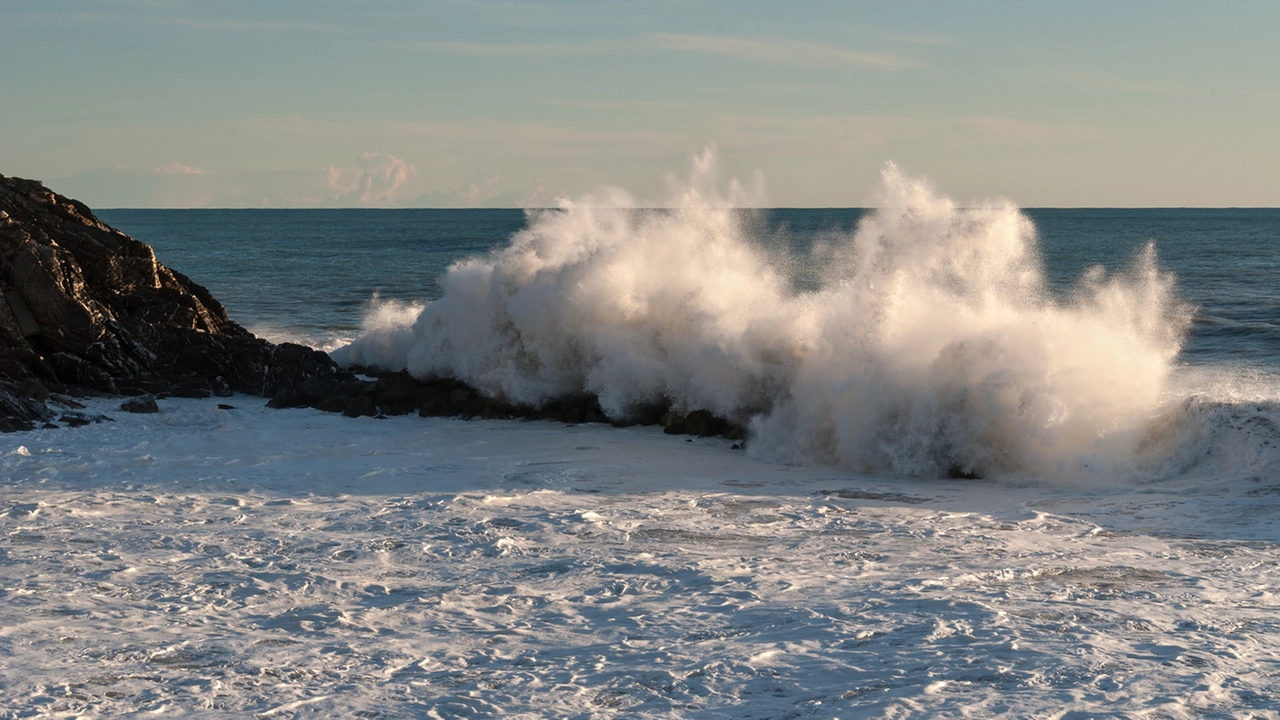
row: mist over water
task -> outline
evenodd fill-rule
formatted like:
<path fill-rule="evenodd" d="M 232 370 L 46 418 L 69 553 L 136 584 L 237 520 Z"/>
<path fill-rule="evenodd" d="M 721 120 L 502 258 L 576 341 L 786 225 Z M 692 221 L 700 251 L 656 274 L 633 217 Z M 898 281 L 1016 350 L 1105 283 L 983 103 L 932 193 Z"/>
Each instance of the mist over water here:
<path fill-rule="evenodd" d="M 1150 244 L 1119 274 L 1090 268 L 1066 297 L 1049 293 L 1032 222 L 1008 201 L 965 208 L 889 165 L 876 204 L 851 233 L 832 234 L 804 255 L 783 255 L 754 234 L 762 225 L 741 209 L 758 199 L 736 183 L 719 192 L 712 155 L 698 157 L 691 179 L 655 209 L 621 191 L 610 191 L 535 213 L 505 248 L 455 263 L 440 282 L 441 297 L 425 305 L 379 304 L 371 311 L 361 336 L 334 355 L 342 362 L 458 377 L 493 395 L 532 404 L 584 390 L 598 395 L 605 413 L 620 417 L 645 404 L 665 401 L 681 412 L 702 408 L 751 426 L 751 453 L 787 462 L 833 464 L 859 471 L 921 477 L 965 473 L 1092 477 L 1132 463 L 1155 415 L 1192 314 L 1175 296 L 1173 276 L 1160 270 Z"/>

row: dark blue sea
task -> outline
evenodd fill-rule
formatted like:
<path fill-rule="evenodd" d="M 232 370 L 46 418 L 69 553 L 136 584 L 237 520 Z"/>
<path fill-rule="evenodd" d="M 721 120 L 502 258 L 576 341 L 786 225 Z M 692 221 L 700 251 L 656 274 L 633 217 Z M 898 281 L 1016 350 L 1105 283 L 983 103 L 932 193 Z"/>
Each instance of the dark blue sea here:
<path fill-rule="evenodd" d="M 444 210 L 151 210 L 99 211 L 102 220 L 153 246 L 160 261 L 207 287 L 223 302 L 232 318 L 254 331 L 275 339 L 291 339 L 327 347 L 354 337 L 372 298 L 410 302 L 435 300 L 441 296 L 440 279 L 452 262 L 502 248 L 529 222 L 525 211 L 510 209 Z M 1148 243 L 1154 243 L 1161 268 L 1176 275 L 1176 293 L 1194 307 L 1194 320 L 1178 361 L 1185 364 L 1235 364 L 1280 373 L 1280 209 L 1024 209 L 1035 226 L 1047 282 L 1056 294 L 1066 298 L 1088 267 L 1097 265 L 1119 271 Z M 853 232 L 866 211 L 859 209 L 773 209 L 750 215 L 754 239 L 803 255 L 816 243 Z M 803 289 L 809 281 L 798 276 L 797 285 Z"/>

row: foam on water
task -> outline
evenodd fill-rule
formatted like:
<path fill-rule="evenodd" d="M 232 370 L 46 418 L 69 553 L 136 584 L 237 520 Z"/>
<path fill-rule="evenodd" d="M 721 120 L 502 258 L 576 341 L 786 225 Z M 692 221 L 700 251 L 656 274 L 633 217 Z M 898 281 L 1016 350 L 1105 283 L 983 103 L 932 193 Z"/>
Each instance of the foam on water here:
<path fill-rule="evenodd" d="M 156 414 L 121 413 L 118 398 L 85 398 L 86 412 L 115 420 L 83 427 L 0 435 L 0 718 L 169 715 L 286 717 L 307 712 L 319 717 L 1043 717 L 1069 707 L 1080 716 L 1274 717 L 1280 646 L 1279 450 L 1251 477 L 1204 468 L 1157 485 L 1072 488 L 926 480 L 896 483 L 833 470 L 755 462 L 714 437 L 686 443 L 652 428 L 406 417 L 352 419 L 308 409 L 274 411 L 252 396 L 162 399 Z"/>
<path fill-rule="evenodd" d="M 726 193 L 717 192 L 712 155 L 698 157 L 691 181 L 655 211 L 618 189 L 535 214 L 505 249 L 455 263 L 442 281 L 443 297 L 425 306 L 377 306 L 359 339 L 336 354 L 341 362 L 407 369 L 416 376 L 454 375 L 498 396 L 533 404 L 580 390 L 598 394 L 605 412 L 622 417 L 638 406 L 667 399 L 679 410 L 705 409 L 752 425 L 754 453 L 768 458 L 911 476 L 963 473 L 1087 476 L 1116 467 L 1134 453 L 1160 402 L 1191 313 L 1175 296 L 1173 276 L 1158 269 L 1154 246 L 1146 246 L 1125 273 L 1109 275 L 1100 267 L 1087 271 L 1068 300 L 1055 299 L 1047 290 L 1033 224 L 1007 200 L 966 208 L 888 165 L 876 209 L 851 234 L 833 239 L 807 258 L 780 259 L 763 250 L 742 210 L 753 198 L 735 182 Z M 812 291 L 794 290 L 786 262 L 820 263 L 822 283 Z"/>

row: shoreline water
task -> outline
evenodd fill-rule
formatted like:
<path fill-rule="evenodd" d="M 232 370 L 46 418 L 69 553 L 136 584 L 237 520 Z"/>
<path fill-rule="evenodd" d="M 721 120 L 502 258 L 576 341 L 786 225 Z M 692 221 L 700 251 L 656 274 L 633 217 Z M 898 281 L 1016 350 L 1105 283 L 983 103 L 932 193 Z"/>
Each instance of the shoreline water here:
<path fill-rule="evenodd" d="M 1280 495 L 1274 457 L 1252 477 L 1221 471 L 1230 447 L 1181 477 L 1156 483 L 1078 486 L 889 479 L 767 463 L 732 452 L 722 440 L 676 442 L 652 429 L 477 420 L 345 418 L 308 409 L 270 411 L 246 395 L 223 400 L 172 399 L 158 413 L 80 429 L 0 436 L 0 563 L 6 602 L 0 605 L 0 681 L 14 718 L 28 712 L 120 714 L 181 711 L 230 716 L 312 709 L 325 714 L 575 716 L 621 711 L 640 717 L 926 714 L 1036 715 L 1070 706 L 1082 712 L 1269 712 L 1279 700 L 1267 669 L 1280 661 L 1280 624 L 1274 622 Z"/>
<path fill-rule="evenodd" d="M 621 713 L 639 717 L 1039 716 L 1056 713 L 1274 716 L 1280 705 L 1272 670 L 1280 664 L 1280 597 L 1280 384 L 1266 362 L 1252 367 L 1225 349 L 1216 359 L 1176 364 L 1143 436 L 1123 438 L 1161 463 L 1137 469 L 1100 450 L 1049 472 L 956 481 L 780 463 L 732 449 L 732 441 L 582 423 L 389 416 L 349 418 L 313 409 L 269 409 L 255 396 L 162 399 L 153 415 L 119 413 L 118 398 L 89 398 L 85 412 L 115 416 L 113 422 L 0 436 L 0 691 L 9 701 L 0 716 L 186 714 L 233 717 L 307 712 L 365 717 L 542 716 L 589 717 Z M 336 281 L 269 253 L 247 264 L 293 273 L 299 296 L 323 298 Z M 306 254 L 305 237 L 287 250 Z M 1234 334 L 1215 336 L 1229 351 Z"/>

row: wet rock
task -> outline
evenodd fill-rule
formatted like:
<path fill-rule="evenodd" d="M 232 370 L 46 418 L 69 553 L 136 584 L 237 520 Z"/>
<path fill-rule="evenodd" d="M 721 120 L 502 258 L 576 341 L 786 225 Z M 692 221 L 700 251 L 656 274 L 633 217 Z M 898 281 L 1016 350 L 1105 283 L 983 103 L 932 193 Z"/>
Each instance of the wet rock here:
<path fill-rule="evenodd" d="M 155 398 L 149 395 L 146 395 L 128 399 L 121 403 L 120 409 L 127 412 L 140 414 L 159 413 L 159 408 Z"/>
<path fill-rule="evenodd" d="M 946 479 L 976 480 L 983 479 L 983 474 L 975 468 L 965 467 L 958 463 L 953 463 L 948 468 L 946 472 Z"/>
<path fill-rule="evenodd" d="M 378 415 L 376 403 L 372 398 L 365 395 L 357 395 L 349 400 L 343 411 L 343 415 L 354 418 L 365 416 L 372 417 Z"/>
<path fill-rule="evenodd" d="M 686 432 L 701 437 L 710 437 L 718 435 L 723 431 L 726 423 L 723 419 L 717 417 L 707 410 L 701 409 L 690 412 L 685 419 Z"/>
<path fill-rule="evenodd" d="M 110 417 L 99 414 L 90 414 L 78 412 L 69 412 L 61 415 L 57 420 L 66 424 L 70 427 L 81 427 L 92 424 L 98 424 L 104 422 L 114 422 Z"/>
<path fill-rule="evenodd" d="M 55 413 L 47 408 L 43 403 L 18 392 L 16 388 L 7 387 L 0 382 L 0 431 L 9 432 L 31 430 L 39 423 L 45 423 L 54 417 Z"/>
<path fill-rule="evenodd" d="M 688 433 L 684 415 L 673 411 L 669 411 L 660 418 L 659 424 L 664 430 L 664 434 L 677 435 L 682 435 Z"/>
<path fill-rule="evenodd" d="M 50 394 L 49 401 L 70 409 L 85 409 L 85 405 L 75 400 L 65 396 L 56 394 Z"/>
<path fill-rule="evenodd" d="M 304 397 L 295 388 L 282 388 L 275 393 L 268 401 L 267 406 L 274 409 L 280 409 L 306 407 L 308 403 Z"/>
<path fill-rule="evenodd" d="M 670 412 L 670 408 L 668 404 L 661 402 L 641 404 L 629 409 L 627 413 L 619 417 L 610 418 L 610 423 L 616 427 L 628 427 L 638 425 L 646 426 L 661 425 L 663 420 Z"/>
<path fill-rule="evenodd" d="M 395 373 L 386 373 L 379 375 L 376 383 L 374 398 L 376 403 L 381 410 L 388 415 L 403 415 L 411 412 L 418 408 L 418 401 L 419 383 L 408 375 L 407 371 Z"/>

